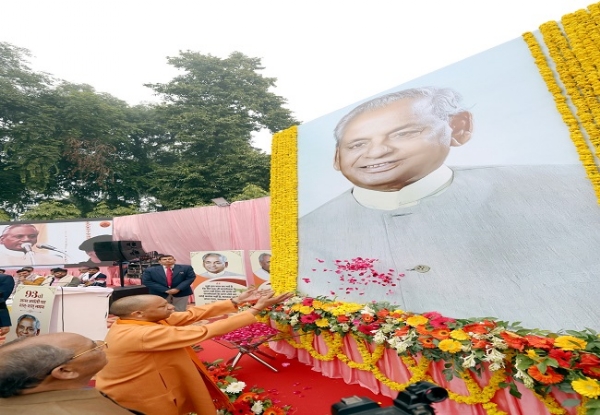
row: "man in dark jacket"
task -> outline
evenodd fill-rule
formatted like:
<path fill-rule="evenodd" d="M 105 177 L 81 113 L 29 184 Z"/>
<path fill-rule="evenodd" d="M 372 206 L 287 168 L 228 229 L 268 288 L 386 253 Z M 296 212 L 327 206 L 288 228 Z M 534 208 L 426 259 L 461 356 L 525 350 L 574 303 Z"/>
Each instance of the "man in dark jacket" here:
<path fill-rule="evenodd" d="M 196 277 L 194 270 L 191 266 L 175 264 L 176 260 L 171 254 L 161 254 L 158 259 L 160 266 L 155 266 L 147 268 L 142 275 L 142 284 L 149 288 L 149 293 L 160 296 L 175 307 L 175 311 L 186 311 L 189 297 L 193 292 L 191 285 Z"/>
<path fill-rule="evenodd" d="M 6 301 L 13 291 L 15 284 L 14 278 L 12 276 L 5 274 L 5 270 L 0 269 L 0 336 L 2 336 L 9 332 L 11 324 L 10 318 L 6 304 Z"/>

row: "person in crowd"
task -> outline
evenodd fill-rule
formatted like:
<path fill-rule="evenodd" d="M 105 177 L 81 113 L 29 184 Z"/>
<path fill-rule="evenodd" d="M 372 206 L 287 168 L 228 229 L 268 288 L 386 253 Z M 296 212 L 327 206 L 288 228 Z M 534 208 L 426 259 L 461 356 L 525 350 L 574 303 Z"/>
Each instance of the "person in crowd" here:
<path fill-rule="evenodd" d="M 121 405 L 143 412 L 164 415 L 180 415 L 192 412 L 199 414 L 216 414 L 213 398 L 228 408 L 229 400 L 212 381 L 191 347 L 199 342 L 221 335 L 256 322 L 256 315 L 266 308 L 291 298 L 291 293 L 274 295 L 272 291 L 258 291 L 252 288 L 229 300 L 218 301 L 208 305 L 191 307 L 184 312 L 174 312 L 174 307 L 163 298 L 155 295 L 142 295 L 125 297 L 113 302 L 110 312 L 120 318 L 109 329 L 106 339 L 110 347 L 107 351 L 109 364 L 98 373 L 96 387 Z M 204 319 L 235 312 L 242 302 L 254 302 L 253 306 L 247 310 L 204 325 L 192 324 Z"/>
<path fill-rule="evenodd" d="M 29 285 L 35 285 L 40 286 L 46 281 L 46 277 L 33 273 L 30 268 L 22 268 L 17 270 L 16 274 L 18 279 L 18 284 Z"/>
<path fill-rule="evenodd" d="M 13 277 L 4 273 L 7 272 L 3 269 L 0 269 L 0 336 L 6 335 L 10 330 L 11 325 L 11 321 L 7 306 L 6 301 L 12 293 L 15 285 L 15 282 Z"/>
<path fill-rule="evenodd" d="M 260 268 L 253 270 L 254 278 L 254 283 L 256 286 L 263 287 L 263 284 L 270 284 L 270 272 L 271 254 L 264 252 L 259 255 L 258 259 Z"/>
<path fill-rule="evenodd" d="M 76 287 L 81 284 L 81 280 L 78 278 L 68 274 L 68 270 L 64 268 L 54 268 L 50 270 L 55 282 L 54 285 L 66 287 Z"/>
<path fill-rule="evenodd" d="M 89 266 L 87 273 L 82 275 L 80 279 L 84 286 L 92 286 L 107 287 L 107 276 L 100 272 L 100 268 L 96 266 Z"/>
<path fill-rule="evenodd" d="M 106 343 L 102 341 L 94 341 L 78 334 L 63 332 L 42 335 L 37 337 L 20 338 L 0 346 L 0 413 L 5 414 L 33 415 L 44 414 L 70 414 L 121 415 L 139 413 L 127 410 L 93 388 L 89 387 L 90 380 L 107 362 L 105 353 Z"/>
<path fill-rule="evenodd" d="M 9 225 L 4 228 L 0 237 L 0 263 L 9 266 L 22 266 L 27 264 L 36 265 L 47 265 L 60 264 L 64 263 L 64 258 L 56 252 L 56 255 L 39 251 L 36 246 L 38 239 L 39 231 L 33 224 L 14 224 Z"/>
<path fill-rule="evenodd" d="M 243 275 L 226 270 L 229 264 L 227 259 L 224 255 L 217 253 L 210 252 L 212 253 L 206 253 L 202 258 L 203 265 L 206 270 L 206 272 L 200 274 L 201 277 L 207 278 L 226 277 L 231 276 L 242 277 L 246 278 Z"/>
<path fill-rule="evenodd" d="M 39 336 L 41 328 L 41 324 L 38 318 L 30 314 L 24 314 L 18 317 L 15 331 L 18 338 L 21 337 L 32 337 Z"/>
<path fill-rule="evenodd" d="M 142 275 L 142 284 L 148 287 L 150 294 L 157 295 L 167 300 L 168 303 L 174 305 L 176 311 L 185 311 L 188 305 L 189 297 L 193 292 L 191 285 L 194 281 L 196 276 L 192 267 L 188 265 L 184 265 L 176 264 L 176 260 L 174 256 L 170 254 L 161 254 L 158 258 L 159 266 L 152 266 L 145 269 Z"/>

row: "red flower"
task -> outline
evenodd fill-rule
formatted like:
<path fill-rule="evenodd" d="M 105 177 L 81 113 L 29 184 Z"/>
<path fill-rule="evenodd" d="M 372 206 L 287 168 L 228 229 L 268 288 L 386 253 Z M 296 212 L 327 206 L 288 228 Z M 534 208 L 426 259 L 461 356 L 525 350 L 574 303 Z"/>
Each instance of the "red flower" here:
<path fill-rule="evenodd" d="M 378 311 L 376 314 L 379 320 L 383 320 L 390 314 L 389 310 L 385 309 Z"/>
<path fill-rule="evenodd" d="M 372 315 L 368 314 L 362 314 L 361 317 L 362 321 L 366 323 L 371 323 L 374 319 L 374 317 Z"/>
<path fill-rule="evenodd" d="M 526 339 L 530 346 L 536 348 L 545 350 L 549 350 L 553 347 L 554 341 L 554 339 L 543 337 L 532 335 L 525 335 L 524 338 Z"/>
<path fill-rule="evenodd" d="M 348 316 L 344 315 L 339 315 L 336 320 L 340 323 L 346 323 L 350 321 L 350 318 Z"/>
<path fill-rule="evenodd" d="M 365 334 L 369 335 L 373 335 L 372 331 L 374 331 L 378 329 L 380 325 L 376 322 L 373 323 L 364 325 L 362 324 L 357 327 L 359 331 Z"/>
<path fill-rule="evenodd" d="M 447 326 L 447 323 L 452 323 L 456 321 L 456 320 L 450 318 L 444 317 L 439 313 L 437 312 L 429 312 L 421 314 L 429 319 L 429 324 L 435 328 L 443 328 Z"/>
<path fill-rule="evenodd" d="M 580 353 L 580 361 L 574 366 L 577 368 L 582 370 L 584 374 L 588 376 L 596 379 L 600 379 L 600 359 L 596 356 L 592 354 L 588 353 Z"/>
<path fill-rule="evenodd" d="M 313 304 L 314 299 L 312 298 L 307 297 L 302 300 L 303 307 L 304 306 L 312 306 Z"/>
<path fill-rule="evenodd" d="M 396 330 L 394 334 L 395 334 L 395 336 L 401 337 L 407 334 L 410 329 L 410 326 L 405 326 L 401 328 Z"/>
<path fill-rule="evenodd" d="M 510 347 L 520 351 L 524 351 L 523 350 L 526 344 L 525 338 L 517 334 L 508 331 L 504 331 L 499 334 L 508 345 Z"/>
<path fill-rule="evenodd" d="M 489 342 L 483 339 L 473 339 L 472 342 L 472 348 L 477 349 L 481 349 L 485 350 L 490 344 Z"/>
<path fill-rule="evenodd" d="M 485 320 L 486 321 L 468 324 L 463 327 L 463 331 L 468 332 L 466 333 L 486 334 L 493 328 L 496 326 L 494 322 L 492 322 Z"/>
<path fill-rule="evenodd" d="M 442 340 L 450 338 L 450 332 L 448 329 L 444 328 L 439 328 L 432 331 L 431 334 L 435 339 Z"/>
<path fill-rule="evenodd" d="M 301 322 L 307 324 L 311 324 L 313 323 L 320 318 L 320 315 L 316 313 L 314 311 L 310 314 L 301 316 L 300 319 Z"/>
<path fill-rule="evenodd" d="M 425 325 L 419 325 L 415 327 L 416 331 L 420 334 L 425 335 L 430 335 L 431 332 L 429 331 Z"/>
<path fill-rule="evenodd" d="M 570 362 L 573 356 L 573 352 L 560 349 L 552 349 L 548 354 L 548 356 L 556 360 L 561 367 L 566 368 L 570 368 L 571 364 Z"/>
<path fill-rule="evenodd" d="M 424 348 L 428 348 L 432 349 L 436 347 L 433 342 L 433 337 L 429 336 L 419 336 L 418 339 L 418 341 L 422 344 Z"/>
<path fill-rule="evenodd" d="M 564 379 L 563 375 L 555 371 L 553 368 L 549 367 L 546 368 L 546 372 L 544 374 L 535 366 L 531 366 L 527 371 L 530 376 L 534 379 L 542 383 L 547 384 L 553 384 L 560 383 Z"/>

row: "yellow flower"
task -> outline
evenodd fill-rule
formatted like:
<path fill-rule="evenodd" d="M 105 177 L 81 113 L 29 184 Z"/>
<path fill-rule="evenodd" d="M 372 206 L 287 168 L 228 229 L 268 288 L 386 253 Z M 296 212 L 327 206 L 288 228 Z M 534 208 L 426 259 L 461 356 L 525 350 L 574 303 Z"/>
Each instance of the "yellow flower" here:
<path fill-rule="evenodd" d="M 539 355 L 537 354 L 535 350 L 531 349 L 529 349 L 526 354 L 527 354 L 528 357 L 534 360 L 535 360 L 539 359 Z"/>
<path fill-rule="evenodd" d="M 456 353 L 460 351 L 462 347 L 461 343 L 455 340 L 449 339 L 444 339 L 439 342 L 438 347 L 440 350 L 451 353 Z"/>
<path fill-rule="evenodd" d="M 298 311 L 304 306 L 300 303 L 295 303 L 297 304 L 293 304 L 290 308 L 291 311 Z"/>
<path fill-rule="evenodd" d="M 309 306 L 302 306 L 299 308 L 299 312 L 303 314 L 311 314 L 314 310 L 314 308 Z"/>
<path fill-rule="evenodd" d="M 572 350 L 585 349 L 587 342 L 583 340 L 573 336 L 560 336 L 555 339 L 554 345 L 564 350 Z"/>
<path fill-rule="evenodd" d="M 342 303 L 335 309 L 331 310 L 331 311 L 334 316 L 338 316 L 346 314 L 350 314 L 361 310 L 364 308 L 364 304 L 350 303 Z"/>
<path fill-rule="evenodd" d="M 464 340 L 468 340 L 470 337 L 467 333 L 462 330 L 458 329 L 456 330 L 452 330 L 450 333 L 450 337 L 456 340 L 460 340 L 458 341 Z"/>
<path fill-rule="evenodd" d="M 313 300 L 312 306 L 316 309 L 322 309 L 323 307 L 323 302 L 319 300 Z"/>
<path fill-rule="evenodd" d="M 406 319 L 406 323 L 410 326 L 414 327 L 425 324 L 429 321 L 429 319 L 423 316 L 419 315 L 416 315 L 409 317 Z"/>
<path fill-rule="evenodd" d="M 316 319 L 315 324 L 319 327 L 328 327 L 329 325 L 329 324 L 328 320 L 324 318 L 321 318 L 317 320 Z"/>
<path fill-rule="evenodd" d="M 597 380 L 587 377 L 584 379 L 580 379 L 573 381 L 571 385 L 576 392 L 581 395 L 590 398 L 595 399 L 600 396 L 600 384 Z"/>

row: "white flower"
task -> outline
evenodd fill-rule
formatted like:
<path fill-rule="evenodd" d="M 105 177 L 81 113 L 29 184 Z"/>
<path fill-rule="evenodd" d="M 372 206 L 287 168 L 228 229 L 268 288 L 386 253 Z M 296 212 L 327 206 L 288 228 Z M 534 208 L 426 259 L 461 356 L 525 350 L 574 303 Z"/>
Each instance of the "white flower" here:
<path fill-rule="evenodd" d="M 362 314 L 367 314 L 372 316 L 375 315 L 375 310 L 374 310 L 367 305 L 365 305 L 365 306 L 361 311 Z"/>
<path fill-rule="evenodd" d="M 340 326 L 343 332 L 348 332 L 350 329 L 350 325 L 346 323 L 342 323 L 341 325 L 340 323 Z"/>
<path fill-rule="evenodd" d="M 525 372 L 521 370 L 517 369 L 517 373 L 513 376 L 518 379 L 522 379 L 523 382 L 526 387 L 532 390 L 534 386 L 534 382 L 532 378 Z"/>
<path fill-rule="evenodd" d="M 245 382 L 239 381 L 237 382 L 233 382 L 229 384 L 225 390 L 226 393 L 236 394 L 242 392 L 243 390 L 246 386 Z"/>
<path fill-rule="evenodd" d="M 262 401 L 257 401 L 252 405 L 251 409 L 254 414 L 262 414 L 264 409 L 264 407 Z"/>
<path fill-rule="evenodd" d="M 373 342 L 377 344 L 382 344 L 385 342 L 386 338 L 386 337 L 384 333 L 378 330 L 374 332 Z"/>
<path fill-rule="evenodd" d="M 503 363 L 505 356 L 504 354 L 494 348 L 490 348 L 486 350 L 486 356 L 482 359 L 485 361 L 493 363 L 502 364 L 503 366 Z"/>
<path fill-rule="evenodd" d="M 297 325 L 299 321 L 299 316 L 297 315 L 293 315 L 290 319 L 290 325 L 293 326 Z"/>
<path fill-rule="evenodd" d="M 394 324 L 386 323 L 381 325 L 380 330 L 384 333 L 390 333 L 396 330 L 396 325 Z"/>
<path fill-rule="evenodd" d="M 495 362 L 490 364 L 489 366 L 489 370 L 493 372 L 494 371 L 496 371 L 502 368 L 504 368 L 504 363 L 503 361 L 501 362 Z"/>
<path fill-rule="evenodd" d="M 471 353 L 471 354 L 467 356 L 462 358 L 463 360 L 462 367 L 465 368 L 475 367 L 476 365 L 476 355 L 473 353 Z"/>

